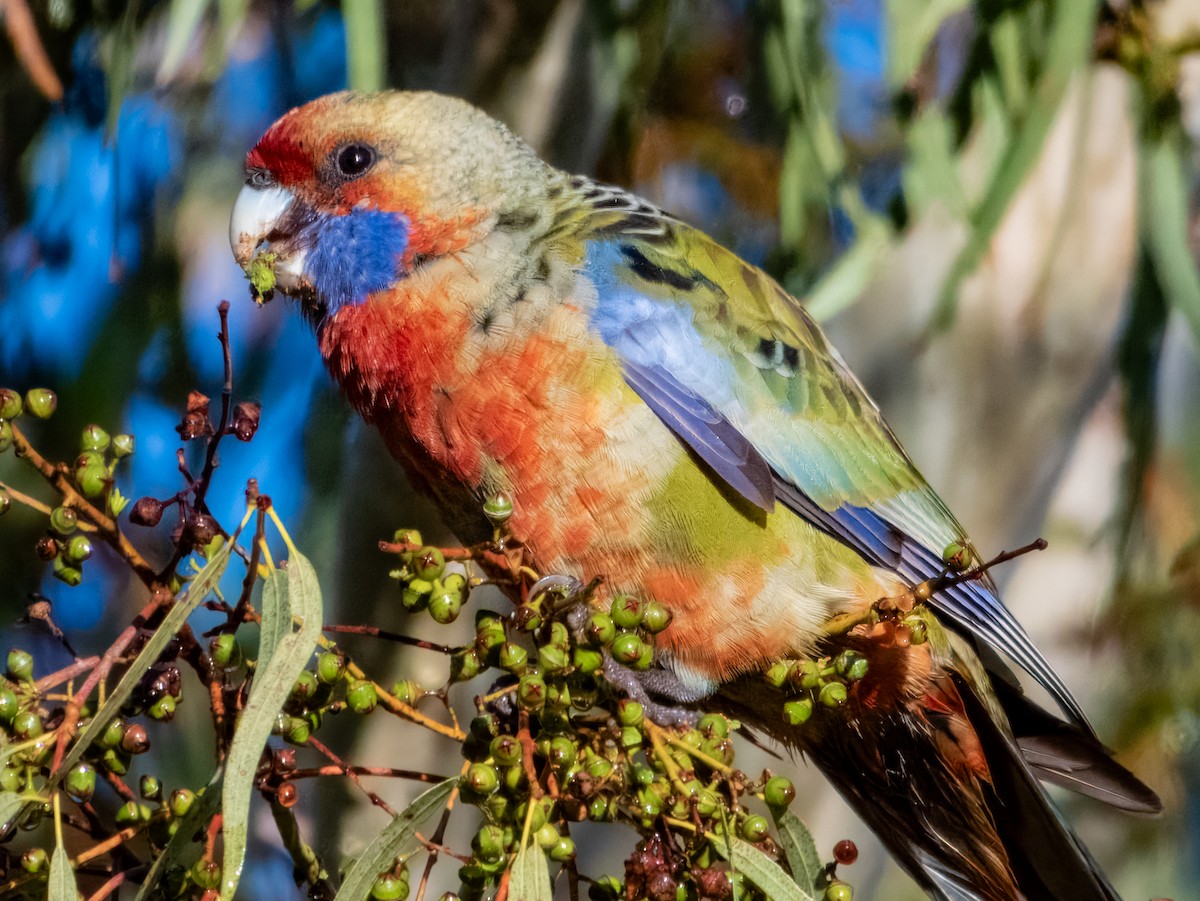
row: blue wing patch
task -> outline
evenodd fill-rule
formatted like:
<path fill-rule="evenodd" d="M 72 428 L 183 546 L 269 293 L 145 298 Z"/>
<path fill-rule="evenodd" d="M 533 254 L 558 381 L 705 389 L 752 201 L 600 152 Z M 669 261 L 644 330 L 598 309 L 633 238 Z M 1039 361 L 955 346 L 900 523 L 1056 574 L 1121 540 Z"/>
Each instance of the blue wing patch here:
<path fill-rule="evenodd" d="M 623 367 L 625 381 L 668 427 L 712 469 L 715 474 L 739 494 L 767 513 L 774 512 L 776 499 L 770 467 L 749 441 L 711 406 L 686 388 L 660 367 L 645 366 L 625 359 Z"/>
<path fill-rule="evenodd" d="M 772 469 L 750 441 L 708 403 L 684 386 L 662 367 L 644 365 L 624 359 L 623 371 L 626 382 L 687 447 L 697 454 L 721 480 L 741 496 L 768 513 L 773 512 L 776 501 L 851 548 L 871 563 L 894 571 L 911 586 L 941 574 L 946 570 L 940 557 L 869 508 L 846 504 L 828 511 Z M 967 635 L 977 636 L 1012 658 L 1049 690 L 1063 711 L 1086 732 L 1095 735 L 1083 711 L 1066 686 L 992 588 L 983 580 L 960 583 L 938 592 L 930 603 Z"/>

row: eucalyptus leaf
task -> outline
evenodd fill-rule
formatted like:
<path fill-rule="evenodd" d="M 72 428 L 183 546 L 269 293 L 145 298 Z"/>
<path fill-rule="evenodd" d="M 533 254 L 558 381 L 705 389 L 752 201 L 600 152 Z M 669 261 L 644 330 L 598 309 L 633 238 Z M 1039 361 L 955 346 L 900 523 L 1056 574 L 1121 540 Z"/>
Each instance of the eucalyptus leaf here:
<path fill-rule="evenodd" d="M 773 901 L 817 901 L 817 896 L 810 890 L 806 890 L 791 878 L 782 867 L 755 846 L 741 839 L 714 837 L 713 846 L 724 857 L 729 860 L 732 870 L 743 875 Z"/>
<path fill-rule="evenodd" d="M 386 55 L 384 13 L 380 0 L 345 0 L 342 5 L 342 14 L 344 18 L 348 59 L 348 80 L 351 89 L 363 91 L 376 91 L 385 87 Z"/>
<path fill-rule="evenodd" d="M 532 841 L 518 853 L 511 866 L 509 886 L 509 897 L 525 901 L 553 901 L 553 891 L 545 852 Z"/>
<path fill-rule="evenodd" d="M 289 558 L 286 569 L 273 570 L 266 583 L 276 582 L 272 590 L 263 592 L 262 636 L 279 636 L 272 650 L 263 642 L 259 651 L 269 661 L 256 670 L 250 693 L 239 719 L 226 762 L 222 799 L 223 823 L 222 896 L 232 899 L 239 883 L 247 846 L 251 800 L 258 763 L 279 711 L 290 693 L 297 678 L 308 662 L 320 636 L 323 620 L 322 600 L 317 575 L 308 560 L 296 551 Z"/>
<path fill-rule="evenodd" d="M 157 73 L 158 84 L 165 84 L 174 79 L 183 64 L 200 29 L 205 15 L 211 4 L 211 0 L 172 0 L 167 17 L 165 44 Z"/>
<path fill-rule="evenodd" d="M 0 836 L 6 835 L 26 805 L 32 802 L 31 798 L 16 792 L 4 791 L 0 793 Z"/>
<path fill-rule="evenodd" d="M 445 807 L 446 802 L 460 782 L 456 777 L 441 782 L 419 796 L 384 828 L 358 857 L 347 873 L 334 901 L 359 901 L 367 897 L 378 874 L 388 869 L 397 854 L 404 853 L 414 843 L 416 833 L 427 820 Z"/>
<path fill-rule="evenodd" d="M 60 845 L 55 848 L 52 854 L 50 863 L 47 890 L 47 901 L 77 901 L 79 894 L 74 871 L 65 849 Z"/>
<path fill-rule="evenodd" d="M 774 816 L 779 839 L 795 882 L 803 888 L 815 892 L 818 882 L 824 871 L 824 866 L 809 830 L 797 816 L 788 810 Z"/>
<path fill-rule="evenodd" d="M 1185 165 L 1190 148 L 1177 121 L 1142 141 L 1141 151 L 1142 235 L 1164 294 L 1169 304 L 1184 316 L 1196 337 L 1200 339 L 1200 275 L 1189 242 L 1189 220 L 1188 201 L 1191 192 Z"/>
<path fill-rule="evenodd" d="M 172 869 L 188 870 L 201 855 L 204 846 L 197 840 L 197 833 L 201 832 L 218 809 L 221 798 L 221 786 L 222 774 L 217 772 L 184 816 L 179 819 L 177 828 L 164 849 L 155 859 L 136 896 L 134 901 L 150 901 L 161 896 L 159 885 L 164 876 Z"/>
<path fill-rule="evenodd" d="M 188 618 L 218 582 L 229 561 L 233 542 L 228 542 L 211 556 L 208 562 L 179 597 L 151 635 L 133 663 L 65 755 L 47 790 L 55 788 L 66 773 L 76 765 L 93 742 L 98 738 L 117 715 L 151 666 L 155 664 L 168 644 L 185 624 Z"/>
<path fill-rule="evenodd" d="M 939 294 L 932 321 L 933 328 L 939 330 L 949 327 L 955 318 L 959 291 L 965 278 L 974 271 L 986 253 L 997 230 L 1015 195 L 1037 162 L 1072 77 L 1090 64 L 1096 0 L 1080 0 L 1073 2 L 1056 4 L 1045 64 L 1039 75 L 1026 113 L 1017 131 L 1005 151 L 980 203 L 972 215 L 971 230 L 967 243 L 954 262 Z"/>

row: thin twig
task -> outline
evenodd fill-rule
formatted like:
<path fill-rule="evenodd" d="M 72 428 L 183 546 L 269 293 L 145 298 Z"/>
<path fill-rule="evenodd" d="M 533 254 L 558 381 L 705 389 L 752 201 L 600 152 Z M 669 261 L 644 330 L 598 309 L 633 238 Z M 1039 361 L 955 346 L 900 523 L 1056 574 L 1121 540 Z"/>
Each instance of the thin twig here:
<path fill-rule="evenodd" d="M 4 22 L 16 56 L 34 84 L 47 100 L 56 103 L 62 100 L 64 91 L 62 83 L 54 69 L 38 34 L 33 16 L 25 0 L 0 0 L 0 17 Z"/>
<path fill-rule="evenodd" d="M 460 649 L 412 637 L 404 634 L 387 631 L 372 626 L 360 625 L 329 624 L 322 627 L 323 631 L 329 633 L 362 635 L 403 644 L 424 649 L 436 651 L 448 655 L 456 653 Z"/>
<path fill-rule="evenodd" d="M 18 425 L 10 422 L 13 438 L 13 445 L 16 456 L 27 460 L 51 486 L 57 490 L 62 497 L 62 505 L 73 508 L 82 518 L 95 526 L 98 534 L 108 544 L 124 559 L 143 583 L 153 592 L 160 587 L 160 580 L 156 572 L 120 530 L 115 521 L 94 505 L 76 490 L 67 475 L 67 469 L 64 464 L 53 465 L 34 449 Z"/>
<path fill-rule="evenodd" d="M 381 797 L 363 785 L 354 767 L 346 764 L 330 749 L 314 737 L 309 736 L 308 744 L 341 769 L 342 773 L 346 776 L 371 800 L 372 804 L 380 808 L 394 818 L 398 814 Z"/>

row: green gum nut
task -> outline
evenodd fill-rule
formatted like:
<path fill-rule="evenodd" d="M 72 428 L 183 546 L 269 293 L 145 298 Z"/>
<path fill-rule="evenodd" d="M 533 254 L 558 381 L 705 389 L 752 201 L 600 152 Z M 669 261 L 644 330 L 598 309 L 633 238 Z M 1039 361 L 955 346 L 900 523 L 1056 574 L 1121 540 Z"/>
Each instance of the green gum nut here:
<path fill-rule="evenodd" d="M 96 774 L 94 769 L 90 764 L 80 763 L 70 770 L 64 780 L 64 786 L 69 796 L 78 803 L 84 803 L 90 800 L 93 795 L 96 784 Z"/>
<path fill-rule="evenodd" d="M 644 652 L 646 645 L 636 633 L 629 632 L 619 635 L 613 642 L 611 648 L 611 654 L 618 663 L 630 665 L 638 662 Z"/>
<path fill-rule="evenodd" d="M 172 815 L 177 817 L 181 817 L 187 814 L 191 809 L 196 800 L 196 794 L 191 789 L 181 788 L 172 792 L 168 801 L 168 807 Z"/>
<path fill-rule="evenodd" d="M 790 779 L 782 776 L 772 776 L 764 787 L 764 801 L 772 810 L 782 810 L 790 806 L 796 794 L 794 785 Z"/>
<path fill-rule="evenodd" d="M 839 881 L 833 881 L 826 889 L 824 896 L 824 901 L 852 901 L 853 897 L 853 892 L 852 888 L 849 884 Z"/>
<path fill-rule="evenodd" d="M 483 763 L 476 763 L 470 767 L 465 778 L 465 783 L 469 789 L 479 795 L 489 795 L 499 787 L 499 777 L 494 766 Z"/>
<path fill-rule="evenodd" d="M 13 420 L 19 417 L 23 411 L 23 404 L 20 394 L 15 390 L 8 388 L 0 388 L 0 419 L 7 420 Z"/>
<path fill-rule="evenodd" d="M 47 854 L 43 848 L 36 847 L 26 850 L 22 855 L 20 861 L 22 869 L 27 873 L 32 874 L 36 874 L 43 871 L 48 861 Z"/>
<path fill-rule="evenodd" d="M 510 518 L 514 510 L 514 506 L 511 498 L 506 492 L 500 491 L 489 497 L 485 502 L 482 509 L 491 524 L 496 528 L 503 526 Z"/>
<path fill-rule="evenodd" d="M 374 710 L 378 702 L 378 694 L 376 688 L 371 682 L 364 680 L 356 680 L 348 688 L 346 694 L 347 705 L 355 714 L 368 714 Z"/>
<path fill-rule="evenodd" d="M 545 705 L 547 697 L 547 685 L 541 676 L 531 674 L 522 676 L 518 684 L 517 695 L 518 702 L 523 709 L 532 712 L 540 711 Z"/>
<path fill-rule="evenodd" d="M 451 656 L 450 665 L 450 682 L 460 682 L 467 681 L 475 677 L 481 670 L 481 661 L 475 648 L 471 647 L 457 652 Z"/>
<path fill-rule="evenodd" d="M 410 885 L 408 879 L 401 879 L 390 873 L 385 873 L 378 876 L 372 885 L 369 897 L 371 901 L 402 901 L 409 895 Z"/>
<path fill-rule="evenodd" d="M 333 652 L 326 652 L 318 655 L 316 672 L 318 680 L 327 685 L 332 685 L 341 679 L 345 671 L 345 662 L 340 654 Z"/>
<path fill-rule="evenodd" d="M 955 572 L 963 572 L 973 564 L 973 557 L 970 547 L 960 541 L 952 541 L 943 549 L 942 559 L 947 568 Z"/>
<path fill-rule="evenodd" d="M 666 607 L 656 600 L 651 600 L 646 603 L 642 615 L 642 625 L 650 634 L 656 634 L 666 629 L 672 619 L 672 615 Z"/>
<path fill-rule="evenodd" d="M 13 430 L 9 421 L 5 419 L 0 419 L 0 454 L 11 448 L 15 440 Z"/>
<path fill-rule="evenodd" d="M 500 649 L 499 656 L 499 664 L 500 668 L 517 675 L 524 672 L 528 663 L 528 653 L 526 649 L 515 643 L 505 642 Z"/>
<path fill-rule="evenodd" d="M 12 503 L 11 497 L 6 490 L 0 489 L 0 516 L 4 515 L 11 509 Z M 1 447 L 0 450 L 4 450 Z"/>
<path fill-rule="evenodd" d="M 617 636 L 617 629 L 612 617 L 602 612 L 592 613 L 584 629 L 587 640 L 593 645 L 598 647 L 610 645 Z"/>
<path fill-rule="evenodd" d="M 601 652 L 592 648 L 577 646 L 572 650 L 572 663 L 579 672 L 589 674 L 599 671 L 603 665 L 603 656 Z"/>
<path fill-rule="evenodd" d="M 552 847 L 560 840 L 561 836 L 557 829 L 551 824 L 547 823 L 537 830 L 534 836 L 536 843 L 543 849 L 548 849 Z"/>
<path fill-rule="evenodd" d="M 494 738 L 490 745 L 491 754 L 497 764 L 508 767 L 517 764 L 521 761 L 522 752 L 520 743 L 516 737 L 504 733 Z"/>
<path fill-rule="evenodd" d="M 626 698 L 619 701 L 617 712 L 618 721 L 624 726 L 636 727 L 641 725 L 644 720 L 644 706 L 636 700 Z"/>
<path fill-rule="evenodd" d="M 458 617 L 461 611 L 463 600 L 461 591 L 444 590 L 439 591 L 435 590 L 429 600 L 428 607 L 429 616 L 436 622 L 443 625 L 454 622 Z"/>
<path fill-rule="evenodd" d="M 121 459 L 132 455 L 135 451 L 136 444 L 135 437 L 129 434 L 117 434 L 112 437 L 112 450 L 114 457 Z"/>
<path fill-rule="evenodd" d="M 109 434 L 101 427 L 95 424 L 89 424 L 82 431 L 80 444 L 81 450 L 103 452 L 109 448 L 111 441 Z"/>
<path fill-rule="evenodd" d="M 68 560 L 76 564 L 82 563 L 91 557 L 93 550 L 93 546 L 91 541 L 86 535 L 80 534 L 75 534 L 69 539 L 66 546 L 66 556 Z"/>
<path fill-rule="evenodd" d="M 756 843 L 762 841 L 769 833 L 769 825 L 767 819 L 760 815 L 749 815 L 742 821 L 741 828 L 742 837 L 749 842 Z"/>
<path fill-rule="evenodd" d="M 5 686 L 0 689 L 0 721 L 10 723 L 19 711 L 19 700 L 14 692 Z"/>
<path fill-rule="evenodd" d="M 788 679 L 789 671 L 789 662 L 780 660 L 775 663 L 764 673 L 763 677 L 766 682 L 774 687 L 782 687 Z"/>
<path fill-rule="evenodd" d="M 813 710 L 813 704 L 811 698 L 802 698 L 797 700 L 789 701 L 784 704 L 783 713 L 785 719 L 789 725 L 796 726 L 801 725 L 809 719 Z"/>
<path fill-rule="evenodd" d="M 32 655 L 23 650 L 15 648 L 8 653 L 7 660 L 7 674 L 11 679 L 19 681 L 28 681 L 32 679 L 34 662 Z"/>
<path fill-rule="evenodd" d="M 819 694 L 819 702 L 824 706 L 832 708 L 838 707 L 845 703 L 848 697 L 847 687 L 842 683 L 836 682 L 829 682 L 822 687 Z"/>
<path fill-rule="evenodd" d="M 543 670 L 548 673 L 557 673 L 567 668 L 569 664 L 569 659 L 566 649 L 562 646 L 552 645 L 544 645 L 538 649 L 538 661 Z"/>
<path fill-rule="evenodd" d="M 549 847 L 549 856 L 551 860 L 560 863 L 565 863 L 574 859 L 576 855 L 576 847 L 574 842 L 570 837 L 560 836 L 554 844 Z"/>
<path fill-rule="evenodd" d="M 26 392 L 24 409 L 32 415 L 40 419 L 48 419 L 53 415 L 57 407 L 58 399 L 55 392 L 47 388 L 34 388 Z"/>
<path fill-rule="evenodd" d="M 861 654 L 852 650 L 845 650 L 836 658 L 835 665 L 838 674 L 852 681 L 856 681 L 866 675 L 869 664 L 866 658 Z"/>
<path fill-rule="evenodd" d="M 65 584 L 71 587 L 75 587 L 81 584 L 83 575 L 81 569 L 77 566 L 71 564 L 60 555 L 56 557 L 53 562 L 52 569 L 54 576 Z"/>
<path fill-rule="evenodd" d="M 706 714 L 699 719 L 696 728 L 705 735 L 723 739 L 728 737 L 729 733 L 729 722 L 727 718 L 719 714 Z"/>
<path fill-rule="evenodd" d="M 426 546 L 416 552 L 413 559 L 413 567 L 418 578 L 430 582 L 441 577 L 445 568 L 445 560 L 442 551 L 436 547 Z"/>
<path fill-rule="evenodd" d="M 78 524 L 78 514 L 73 508 L 65 506 L 58 506 L 52 510 L 49 518 L 51 528 L 60 535 L 65 536 L 69 535 L 76 531 Z"/>
<path fill-rule="evenodd" d="M 617 626 L 623 629 L 634 629 L 641 625 L 644 607 L 640 600 L 634 596 L 621 594 L 614 598 L 610 607 L 610 615 Z"/>
<path fill-rule="evenodd" d="M 402 607 L 411 612 L 423 610 L 429 603 L 434 588 L 433 581 L 418 577 L 411 580 L 403 587 L 401 598 Z"/>

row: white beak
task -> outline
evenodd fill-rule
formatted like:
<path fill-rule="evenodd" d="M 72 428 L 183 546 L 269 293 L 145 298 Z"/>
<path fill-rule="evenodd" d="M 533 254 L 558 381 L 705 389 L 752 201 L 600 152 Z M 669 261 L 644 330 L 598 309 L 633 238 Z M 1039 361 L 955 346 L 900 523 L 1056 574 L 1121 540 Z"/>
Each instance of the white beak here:
<path fill-rule="evenodd" d="M 247 185 L 240 191 L 233 208 L 230 225 L 230 242 L 235 257 L 240 266 L 246 271 L 259 252 L 273 251 L 278 254 L 273 266 L 279 287 L 286 292 L 308 286 L 304 271 L 305 249 L 292 247 L 281 253 L 281 248 L 272 246 L 267 237 L 277 230 L 296 201 L 294 194 L 281 186 L 255 187 Z M 292 236 L 280 235 L 281 240 Z"/>

